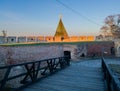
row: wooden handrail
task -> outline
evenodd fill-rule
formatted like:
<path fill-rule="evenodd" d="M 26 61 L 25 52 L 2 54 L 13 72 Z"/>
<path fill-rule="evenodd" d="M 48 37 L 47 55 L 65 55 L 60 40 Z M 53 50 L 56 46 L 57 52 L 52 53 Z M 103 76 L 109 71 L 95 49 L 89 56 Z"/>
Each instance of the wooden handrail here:
<path fill-rule="evenodd" d="M 104 58 L 102 58 L 102 67 L 104 74 L 104 79 L 106 80 L 107 86 L 107 91 L 120 91 L 120 82 L 118 77 L 114 75 L 114 74 L 110 68 L 109 67 L 107 63 L 106 63 Z"/>
<path fill-rule="evenodd" d="M 53 58 L 42 60 L 37 61 L 29 62 L 18 64 L 9 65 L 0 67 L 0 70 L 6 69 L 6 71 L 2 80 L 0 80 L 0 91 L 5 91 L 6 86 L 6 82 L 9 82 L 7 81 L 15 79 L 17 78 L 22 77 L 24 78 L 19 80 L 21 80 L 20 83 L 21 84 L 23 85 L 17 88 L 14 88 L 14 90 L 17 90 L 22 88 L 37 81 L 38 80 L 43 78 L 57 71 L 58 70 L 65 68 L 66 66 L 70 64 L 70 59 L 67 57 L 55 57 L 57 58 Z M 9 76 L 10 73 L 13 68 L 17 67 L 19 66 L 23 67 L 26 71 L 19 74 L 15 74 L 14 76 Z M 39 78 L 38 74 L 41 75 Z"/>

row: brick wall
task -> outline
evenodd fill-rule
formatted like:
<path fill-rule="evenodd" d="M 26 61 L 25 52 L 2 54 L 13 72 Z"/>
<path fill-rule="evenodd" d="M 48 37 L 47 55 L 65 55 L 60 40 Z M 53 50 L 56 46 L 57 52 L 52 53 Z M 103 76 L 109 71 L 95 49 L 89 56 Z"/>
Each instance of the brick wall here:
<path fill-rule="evenodd" d="M 0 62 L 1 62 L 0 64 L 7 64 L 5 63 L 9 64 L 22 63 L 20 62 L 34 61 L 39 60 L 46 59 L 50 58 L 63 56 L 63 53 L 62 46 L 56 45 L 40 45 L 42 46 L 38 45 L 35 46 L 31 45 L 33 46 L 28 45 L 30 46 L 8 46 L 4 47 L 0 46 L 0 51 L 1 49 L 0 54 Z"/>
<path fill-rule="evenodd" d="M 101 57 L 102 53 L 103 50 L 103 55 L 106 56 L 113 56 L 113 54 L 111 52 L 111 48 L 115 47 L 114 42 L 110 41 L 107 42 L 107 41 L 104 42 L 81 42 L 77 44 L 71 44 L 73 45 L 69 44 L 66 45 L 65 43 L 63 46 L 63 50 L 66 51 L 70 51 L 71 53 L 71 58 L 74 60 L 78 60 L 76 59 L 80 60 L 81 57 Z"/>
<path fill-rule="evenodd" d="M 107 41 L 109 42 L 103 41 L 105 42 L 99 42 L 89 43 L 87 49 L 87 56 L 91 56 L 95 54 L 97 56 L 101 56 L 102 54 L 103 51 L 104 56 L 111 56 L 112 55 L 111 52 L 111 48 L 115 46 L 114 43 L 115 42 L 110 41 L 112 42 Z"/>
<path fill-rule="evenodd" d="M 0 45 L 0 65 L 6 65 L 7 61 L 7 57 L 6 59 L 7 55 L 7 48 L 5 47 L 1 47 Z"/>
<path fill-rule="evenodd" d="M 34 61 L 38 60 L 51 58 L 56 57 L 62 56 L 64 55 L 63 51 L 70 51 L 71 53 L 71 57 L 72 59 L 76 59 L 82 56 L 83 53 L 85 56 L 86 57 L 98 56 L 100 57 L 102 53 L 103 50 L 104 52 L 104 56 L 109 56 L 113 55 L 111 53 L 111 48 L 115 46 L 113 42 L 90 42 L 82 43 L 82 42 L 78 44 L 66 44 L 60 45 L 55 44 L 51 45 L 53 44 L 43 45 L 35 45 L 19 46 L 0 46 L 0 63 L 1 65 L 10 64 L 20 63 L 21 62 Z"/>

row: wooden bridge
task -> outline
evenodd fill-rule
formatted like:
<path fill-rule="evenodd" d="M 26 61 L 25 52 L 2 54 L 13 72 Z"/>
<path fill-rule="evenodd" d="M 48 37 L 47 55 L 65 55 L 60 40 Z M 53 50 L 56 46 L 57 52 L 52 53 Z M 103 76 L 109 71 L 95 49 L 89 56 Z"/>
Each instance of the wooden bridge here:
<path fill-rule="evenodd" d="M 26 88 L 18 89 L 15 90 L 26 91 L 106 91 L 105 81 L 104 81 L 102 68 L 101 67 L 101 60 L 99 59 L 95 60 L 92 60 L 76 62 L 71 62 L 70 66 L 67 67 L 63 70 L 59 71 L 54 74 L 48 76 L 43 79 L 42 79 L 38 81 L 33 84 L 31 84 L 27 86 L 24 87 Z M 48 63 L 47 68 L 52 71 L 53 71 L 53 69 L 51 70 L 50 65 L 53 65 L 50 63 L 54 63 L 52 61 L 46 62 Z M 59 59 L 58 62 L 54 67 L 58 68 L 60 67 L 57 67 L 59 63 L 61 64 L 60 60 L 62 60 L 63 59 Z M 34 72 L 32 71 L 34 70 L 30 71 L 28 68 L 28 73 L 25 74 L 28 74 L 24 77 L 30 76 L 30 72 Z M 68 65 L 69 64 L 69 60 L 66 64 Z M 65 66 L 62 66 L 64 64 L 62 63 L 61 68 Z M 32 75 L 31 73 L 31 79 L 32 77 L 33 73 Z M 4 91 L 2 87 L 0 88 Z M 44 71 L 46 71 L 45 68 Z M 34 82 L 34 81 L 35 80 L 31 81 Z M 3 82 L 2 80 L 1 82 Z"/>
<path fill-rule="evenodd" d="M 89 60 L 87 64 L 92 63 L 88 66 L 85 65 L 87 62 L 84 64 L 84 61 L 82 62 L 71 63 L 71 65 L 63 70 L 58 72 L 55 74 L 46 78 L 43 80 L 32 85 L 31 85 L 21 91 L 106 91 L 103 75 L 103 73 L 101 69 L 101 67 L 93 67 L 93 65 L 97 65 L 93 63 L 98 63 L 93 61 L 96 61 L 101 62 L 98 60 Z"/>

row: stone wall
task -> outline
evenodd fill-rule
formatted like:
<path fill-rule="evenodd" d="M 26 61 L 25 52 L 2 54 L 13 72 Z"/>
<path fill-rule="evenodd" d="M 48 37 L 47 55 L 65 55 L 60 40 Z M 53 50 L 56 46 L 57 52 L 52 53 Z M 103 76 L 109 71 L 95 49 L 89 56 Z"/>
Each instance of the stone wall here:
<path fill-rule="evenodd" d="M 63 50 L 62 46 L 58 45 L 55 45 L 50 44 L 46 45 L 30 45 L 14 46 L 0 46 L 0 66 L 15 64 L 20 63 L 34 61 L 43 60 L 41 59 L 46 59 L 50 58 L 59 57 L 63 56 Z M 24 78 L 22 77 L 16 79 L 9 81 L 8 81 L 6 86 L 14 88 L 18 87 L 22 84 L 20 84 L 20 80 Z M 21 73 L 25 71 L 24 67 L 22 66 L 18 66 L 13 68 L 12 69 L 9 75 L 9 76 L 13 76 Z M 0 80 L 3 79 L 4 75 L 5 75 L 6 69 L 2 70 L 4 69 L 0 70 Z"/>
<path fill-rule="evenodd" d="M 26 42 L 27 38 L 24 36 L 20 36 L 22 37 L 18 37 L 18 43 L 22 43 Z"/>
<path fill-rule="evenodd" d="M 0 64 L 13 64 L 22 62 L 33 61 L 44 59 L 46 59 L 56 57 L 62 56 L 64 55 L 64 51 L 70 51 L 71 53 L 71 58 L 75 60 L 76 59 L 78 59 L 82 57 L 95 57 L 93 56 L 100 57 L 102 54 L 103 52 L 104 56 L 109 56 L 114 55 L 113 51 L 111 50 L 115 48 L 114 42 L 110 41 L 112 42 L 84 42 L 69 44 L 61 44 L 63 45 L 57 44 L 41 44 L 37 45 L 17 46 L 0 46 Z M 117 51 L 116 54 L 119 54 Z M 118 45 L 117 48 L 118 49 L 119 49 Z M 115 53 L 115 50 L 114 51 Z"/>
<path fill-rule="evenodd" d="M 0 64 L 7 64 L 5 63 L 9 64 L 22 63 L 20 62 L 34 61 L 39 60 L 46 59 L 50 58 L 63 56 L 63 51 L 62 46 L 56 45 L 29 45 L 27 46 L 0 46 L 0 51 L 1 49 L 0 54 L 0 62 L 1 62 Z"/>
<path fill-rule="evenodd" d="M 71 55 L 71 58 L 75 60 L 76 59 L 77 59 L 75 55 L 75 49 L 78 47 L 76 45 L 66 44 L 64 45 L 63 46 L 63 50 L 66 51 L 70 51 Z"/>
<path fill-rule="evenodd" d="M 71 59 L 74 60 L 81 60 L 79 59 L 83 56 L 86 57 L 87 55 L 87 49 L 86 45 L 82 44 L 73 44 L 75 45 L 71 44 L 66 44 L 64 45 L 63 46 L 63 50 L 66 51 L 70 51 L 71 53 Z"/>
<path fill-rule="evenodd" d="M 10 43 L 16 43 L 17 41 L 17 37 L 15 36 L 8 36 L 7 38 L 7 42 Z"/>
<path fill-rule="evenodd" d="M 63 50 L 66 51 L 70 51 L 71 53 L 71 58 L 74 60 L 78 60 L 76 59 L 80 60 L 80 58 L 87 57 L 101 57 L 102 55 L 105 56 L 114 56 L 115 54 L 115 50 L 114 49 L 115 45 L 114 42 L 110 41 L 104 41 L 100 42 L 84 42 L 73 44 L 67 44 L 63 45 Z"/>
<path fill-rule="evenodd" d="M 4 40 L 6 40 L 4 36 L 0 36 L 0 44 L 4 44 L 6 41 Z"/>
<path fill-rule="evenodd" d="M 115 53 L 112 52 L 115 51 L 111 49 L 115 47 L 115 46 L 114 42 L 110 41 L 101 41 L 103 42 L 98 42 L 90 43 L 86 46 L 88 46 L 87 49 L 87 56 L 103 56 L 101 55 L 106 56 L 114 56 Z"/>
<path fill-rule="evenodd" d="M 48 36 L 17 36 L 19 37 L 15 36 L 8 36 L 4 38 L 3 36 L 0 36 L 0 44 L 11 43 L 15 43 L 30 42 L 78 42 L 82 41 L 80 42 L 85 41 L 95 41 L 95 36 L 70 36 L 67 38 L 60 37 Z"/>
<path fill-rule="evenodd" d="M 116 40 L 115 43 L 115 52 L 117 57 L 120 57 L 120 40 Z"/>
<path fill-rule="evenodd" d="M 7 61 L 7 57 L 6 59 L 7 55 L 7 51 L 6 47 L 1 47 L 0 45 L 0 67 L 2 65 L 6 65 Z"/>

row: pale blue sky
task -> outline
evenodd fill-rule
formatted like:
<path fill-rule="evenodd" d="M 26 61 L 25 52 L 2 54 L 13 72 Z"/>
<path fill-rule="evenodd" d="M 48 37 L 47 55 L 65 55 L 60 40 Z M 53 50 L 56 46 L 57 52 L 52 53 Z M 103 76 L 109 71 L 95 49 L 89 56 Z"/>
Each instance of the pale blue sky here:
<path fill-rule="evenodd" d="M 66 5 L 74 10 L 75 10 L 75 12 L 65 7 L 61 4 L 55 0 L 0 0 L 0 35 L 2 34 L 2 30 L 6 30 L 8 34 L 8 35 L 23 36 L 28 35 L 26 36 L 32 35 L 37 36 L 42 35 L 46 36 L 47 35 L 51 35 L 53 36 L 56 30 L 56 28 L 58 24 L 59 19 L 59 15 L 62 14 L 62 19 L 66 29 L 69 35 L 91 35 L 99 33 L 101 25 L 103 25 L 103 22 L 106 16 L 116 14 L 120 14 L 120 0 L 58 0 L 60 1 Z M 90 21 L 85 18 L 86 16 Z M 81 17 L 81 15 L 85 16 L 85 17 Z M 92 22 L 96 22 L 98 24 L 96 24 Z"/>

